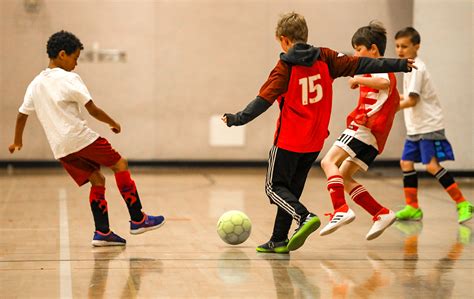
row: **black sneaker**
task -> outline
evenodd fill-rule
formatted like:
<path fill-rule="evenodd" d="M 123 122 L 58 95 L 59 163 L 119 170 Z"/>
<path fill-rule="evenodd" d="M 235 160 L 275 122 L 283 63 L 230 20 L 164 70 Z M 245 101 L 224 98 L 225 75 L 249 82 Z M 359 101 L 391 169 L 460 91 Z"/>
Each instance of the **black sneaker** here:
<path fill-rule="evenodd" d="M 256 250 L 257 252 L 266 253 L 289 253 L 289 251 L 287 247 L 289 240 L 287 239 L 288 240 L 278 242 L 268 241 L 268 242 L 257 247 Z"/>
<path fill-rule="evenodd" d="M 314 213 L 309 213 L 303 222 L 298 227 L 293 235 L 290 239 L 287 246 L 289 251 L 293 251 L 301 247 L 304 243 L 308 236 L 319 228 L 320 224 L 320 220 L 317 215 L 313 214 Z"/>

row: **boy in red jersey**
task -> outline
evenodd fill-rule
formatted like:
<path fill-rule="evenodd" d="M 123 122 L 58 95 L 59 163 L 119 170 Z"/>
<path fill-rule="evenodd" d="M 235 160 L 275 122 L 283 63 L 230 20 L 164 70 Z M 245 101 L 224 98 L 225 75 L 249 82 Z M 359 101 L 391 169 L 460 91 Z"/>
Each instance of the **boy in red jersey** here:
<path fill-rule="evenodd" d="M 344 196 L 344 190 L 349 193 L 352 199 L 370 213 L 373 217 L 374 224 L 366 236 L 367 241 L 377 237 L 395 221 L 395 213 L 380 205 L 353 177 L 356 172 L 360 170 L 366 171 L 377 155 L 382 152 L 393 122 L 394 117 L 400 103 L 400 99 L 396 86 L 396 77 L 391 73 L 378 73 L 354 77 L 349 80 L 351 89 L 360 88 L 360 95 L 358 104 L 354 111 L 347 117 L 347 128 L 337 140 L 333 146 L 322 160 L 321 165 L 328 179 L 327 187 L 331 197 L 335 212 L 330 215 L 330 221 L 320 232 L 321 236 L 329 234 L 335 231 L 340 227 L 351 222 L 355 219 L 355 214 L 347 205 Z M 383 56 L 386 48 L 386 31 L 382 24 L 373 21 L 367 26 L 361 27 L 353 34 L 352 45 L 355 50 L 355 56 L 364 57 L 378 58 Z"/>
<path fill-rule="evenodd" d="M 349 57 L 327 48 L 314 47 L 307 44 L 308 30 L 304 17 L 294 12 L 281 16 L 276 29 L 276 37 L 284 52 L 280 55 L 280 59 L 261 89 L 258 96 L 242 111 L 235 114 L 225 113 L 222 119 L 229 126 L 238 126 L 246 124 L 267 110 L 277 100 L 281 111 L 277 124 L 273 146 L 270 151 L 265 189 L 270 202 L 278 206 L 272 237 L 268 242 L 257 247 L 257 251 L 283 253 L 297 249 L 303 245 L 308 236 L 320 226 L 320 219 L 299 202 L 308 173 L 323 146 L 324 141 L 329 134 L 328 129 L 332 104 L 332 84 L 334 79 L 343 76 L 352 76 L 356 74 L 379 72 L 408 71 L 412 65 L 410 60 L 386 59 L 378 60 L 362 57 Z M 290 239 L 286 239 L 293 219 L 297 221 L 298 227 Z"/>
<path fill-rule="evenodd" d="M 72 72 L 76 66 L 83 46 L 79 39 L 71 32 L 61 31 L 52 35 L 47 42 L 47 53 L 50 60 L 48 67 L 35 77 L 28 87 L 17 117 L 14 141 L 9 147 L 10 154 L 22 148 L 22 135 L 29 115 L 35 112 L 43 128 L 54 155 L 80 187 L 90 181 L 91 185 L 89 200 L 95 224 L 95 230 L 92 242 L 92 246 L 110 246 L 115 245 L 122 246 L 126 244 L 126 240 L 117 235 L 110 230 L 109 225 L 107 201 L 105 199 L 105 178 L 100 170 L 101 165 L 108 167 L 114 172 L 117 186 L 128 208 L 130 216 L 130 234 L 139 234 L 159 227 L 165 223 L 164 217 L 147 215 L 141 211 L 142 207 L 135 183 L 132 179 L 128 167 L 128 161 L 114 150 L 108 141 L 89 128 L 80 114 L 81 107 L 85 107 L 89 114 L 98 120 L 107 124 L 114 133 L 120 133 L 122 127 L 101 109 L 95 105 L 87 88 L 78 74 Z"/>

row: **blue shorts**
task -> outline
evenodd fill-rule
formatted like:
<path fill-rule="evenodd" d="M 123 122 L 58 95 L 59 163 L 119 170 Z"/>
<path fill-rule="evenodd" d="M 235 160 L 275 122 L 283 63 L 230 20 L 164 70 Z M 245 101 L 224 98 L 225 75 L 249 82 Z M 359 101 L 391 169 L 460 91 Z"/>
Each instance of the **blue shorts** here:
<path fill-rule="evenodd" d="M 434 156 L 439 162 L 447 160 L 454 160 L 454 154 L 451 146 L 448 140 L 422 140 L 414 141 L 406 140 L 403 151 L 401 159 L 406 161 L 421 162 L 424 164 L 428 164 Z"/>

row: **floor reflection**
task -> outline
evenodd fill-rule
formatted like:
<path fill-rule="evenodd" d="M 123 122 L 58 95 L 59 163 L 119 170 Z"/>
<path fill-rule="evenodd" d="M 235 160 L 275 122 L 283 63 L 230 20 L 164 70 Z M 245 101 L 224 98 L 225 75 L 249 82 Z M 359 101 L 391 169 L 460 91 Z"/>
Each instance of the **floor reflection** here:
<path fill-rule="evenodd" d="M 466 246 L 471 245 L 471 228 L 463 225 L 458 226 L 456 241 L 450 246 L 445 256 L 439 259 L 434 266 L 425 273 L 421 274 L 416 273 L 419 260 L 418 247 L 418 240 L 422 230 L 422 222 L 397 222 L 395 226 L 405 235 L 404 246 L 403 266 L 401 270 L 396 272 L 404 291 L 405 298 L 451 298 L 455 284 L 455 280 L 447 275 L 454 267 L 455 263 L 459 260 Z"/>
<path fill-rule="evenodd" d="M 276 298 L 288 299 L 293 298 L 321 298 L 319 287 L 314 283 L 316 282 L 308 279 L 304 271 L 294 263 L 290 263 L 290 254 L 279 254 L 257 253 L 258 257 L 267 260 L 271 266 L 276 293 Z"/>
<path fill-rule="evenodd" d="M 123 253 L 125 252 L 125 247 L 98 247 L 92 249 L 94 261 L 94 266 L 89 285 L 88 292 L 88 298 L 92 299 L 108 297 L 106 293 L 109 270 L 111 262 Z M 121 289 L 121 294 L 119 298 L 136 298 L 140 288 L 143 276 L 148 273 L 162 273 L 162 261 L 155 259 L 130 257 L 128 260 L 128 276 Z M 115 285 L 117 278 L 110 278 L 114 285 L 110 287 L 120 289 L 120 286 Z"/>

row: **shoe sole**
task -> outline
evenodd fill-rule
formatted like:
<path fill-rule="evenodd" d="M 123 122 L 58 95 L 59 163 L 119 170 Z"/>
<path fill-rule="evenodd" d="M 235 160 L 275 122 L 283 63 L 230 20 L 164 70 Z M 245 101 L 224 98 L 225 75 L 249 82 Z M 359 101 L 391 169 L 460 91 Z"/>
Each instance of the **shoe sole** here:
<path fill-rule="evenodd" d="M 293 251 L 301 247 L 305 242 L 309 235 L 315 231 L 320 227 L 321 223 L 319 218 L 316 218 L 316 222 L 315 220 L 311 225 L 306 228 L 302 228 L 290 239 L 288 244 L 287 247 L 289 251 Z"/>
<path fill-rule="evenodd" d="M 115 246 L 124 246 L 127 244 L 125 243 L 117 242 L 113 242 L 97 240 L 94 240 L 91 242 L 92 246 L 97 247 Z"/>
<path fill-rule="evenodd" d="M 472 216 L 468 218 L 460 221 L 457 223 L 462 224 L 472 219 Z"/>
<path fill-rule="evenodd" d="M 166 221 L 167 220 L 163 220 L 163 222 L 158 225 L 149 227 L 141 228 L 134 230 L 130 230 L 130 234 L 134 235 L 141 234 L 148 231 L 157 229 L 164 225 Z"/>
<path fill-rule="evenodd" d="M 393 220 L 392 218 L 392 220 L 386 227 L 381 230 L 366 237 L 366 240 L 372 240 L 378 237 L 389 227 L 395 222 L 397 218 L 395 216 Z"/>
<path fill-rule="evenodd" d="M 341 223 L 340 225 L 336 226 L 331 229 L 326 231 L 322 231 L 320 232 L 320 236 L 324 236 L 330 234 L 334 232 L 343 226 L 349 224 L 355 220 L 356 216 L 354 214 L 354 216 Z"/>
<path fill-rule="evenodd" d="M 256 248 L 256 251 L 260 253 L 269 253 L 284 254 L 288 254 L 289 252 L 289 250 L 287 248 L 283 249 L 279 249 L 269 250 Z"/>

